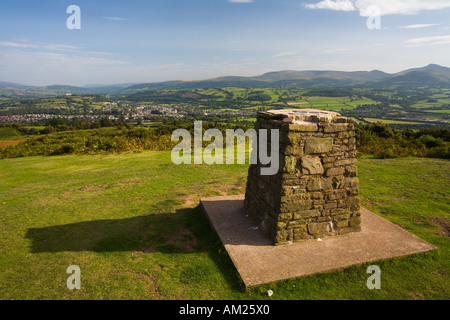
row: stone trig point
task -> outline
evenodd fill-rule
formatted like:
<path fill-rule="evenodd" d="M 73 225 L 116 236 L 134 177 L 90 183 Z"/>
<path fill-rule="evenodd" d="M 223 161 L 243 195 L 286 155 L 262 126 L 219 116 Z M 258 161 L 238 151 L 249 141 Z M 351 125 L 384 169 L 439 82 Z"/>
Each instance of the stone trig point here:
<path fill-rule="evenodd" d="M 354 125 L 338 113 L 311 109 L 259 111 L 255 126 L 257 137 L 270 152 L 272 134 L 267 134 L 267 142 L 259 133 L 259 129 L 279 129 L 278 141 L 280 161 L 273 175 L 264 175 L 260 169 L 264 167 L 259 161 L 249 167 L 246 195 L 212 197 L 200 199 L 200 207 L 221 240 L 243 281 L 246 287 L 297 277 L 340 269 L 355 265 L 438 249 L 383 218 L 361 207 L 357 198 L 358 192 Z"/>
<path fill-rule="evenodd" d="M 261 162 L 250 166 L 245 197 L 245 206 L 248 213 L 254 217 L 261 227 L 270 237 L 275 245 L 319 237 L 339 235 L 361 230 L 360 208 L 358 196 L 358 187 L 354 125 L 346 118 L 334 112 L 311 109 L 291 109 L 258 112 L 255 129 L 279 130 L 280 167 L 278 173 L 272 176 L 261 176 Z"/>

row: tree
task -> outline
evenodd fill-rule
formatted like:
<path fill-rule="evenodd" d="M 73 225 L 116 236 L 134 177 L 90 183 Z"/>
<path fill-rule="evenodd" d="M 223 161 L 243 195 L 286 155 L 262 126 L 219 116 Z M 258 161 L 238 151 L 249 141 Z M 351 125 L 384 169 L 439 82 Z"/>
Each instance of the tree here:
<path fill-rule="evenodd" d="M 109 117 L 103 117 L 100 121 L 100 126 L 103 127 L 109 127 L 113 126 L 113 124 Z"/>

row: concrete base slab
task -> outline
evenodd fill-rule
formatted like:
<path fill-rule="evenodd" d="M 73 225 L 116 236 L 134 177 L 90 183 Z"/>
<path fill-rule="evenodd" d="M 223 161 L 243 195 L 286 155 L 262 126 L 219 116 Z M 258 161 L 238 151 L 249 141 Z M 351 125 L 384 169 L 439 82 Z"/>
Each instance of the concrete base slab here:
<path fill-rule="evenodd" d="M 326 237 L 321 240 L 310 240 L 284 245 L 274 246 L 270 239 L 259 229 L 253 219 L 246 214 L 244 206 L 244 195 L 205 198 L 200 200 L 200 206 L 213 228 L 218 234 L 229 255 L 247 287 L 323 272 L 341 269 L 351 266 L 379 260 L 405 256 L 437 249 L 437 248 L 404 230 L 398 226 L 361 207 L 362 231 L 334 237 Z"/>

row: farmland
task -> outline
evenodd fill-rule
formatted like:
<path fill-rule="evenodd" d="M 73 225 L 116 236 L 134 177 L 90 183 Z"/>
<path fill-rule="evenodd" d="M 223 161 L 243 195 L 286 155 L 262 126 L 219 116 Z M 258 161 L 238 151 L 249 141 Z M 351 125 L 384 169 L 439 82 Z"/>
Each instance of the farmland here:
<path fill-rule="evenodd" d="M 49 120 L 56 117 L 64 119 L 69 123 L 76 121 L 98 121 L 103 117 L 107 117 L 114 121 L 133 123 L 161 123 L 179 120 L 190 122 L 197 120 L 220 122 L 252 124 L 258 111 L 272 109 L 297 108 L 309 108 L 336 111 L 361 123 L 380 122 L 402 127 L 418 128 L 433 127 L 449 127 L 449 112 L 450 91 L 446 89 L 424 89 L 410 90 L 357 88 L 341 89 L 262 88 L 223 87 L 223 88 L 150 90 L 142 90 L 124 95 L 73 95 L 39 99 L 9 101 L 0 103 L 0 121 L 26 123 L 32 126 L 43 126 Z"/>
<path fill-rule="evenodd" d="M 436 128 L 448 126 L 445 112 L 429 112 L 430 106 L 423 106 L 411 96 L 405 100 L 392 92 L 310 90 L 270 88 L 226 88 L 217 89 L 161 90 L 130 97 L 73 96 L 2 103 L 2 116 L 49 115 L 49 119 L 0 125 L 0 177 L 0 232 L 2 236 L 0 244 L 0 299 L 150 299 L 217 299 L 268 300 L 267 291 L 273 290 L 275 299 L 449 299 L 448 230 L 448 184 L 449 162 L 441 158 L 448 157 L 448 130 Z M 239 275 L 217 236 L 197 207 L 200 198 L 207 196 L 241 194 L 245 192 L 248 165 L 173 165 L 169 149 L 174 145 L 169 136 L 175 127 L 185 126 L 190 129 L 194 120 L 208 121 L 209 128 L 252 127 L 258 109 L 309 108 L 336 110 L 360 124 L 357 129 L 359 156 L 358 167 L 362 205 L 438 247 L 437 251 L 407 257 L 375 262 L 383 271 L 382 290 L 366 290 L 367 265 L 355 266 L 342 270 L 263 285 L 245 290 Z M 65 285 L 68 265 L 79 265 L 82 271 L 82 290 L 69 291 Z M 396 130 L 383 124 L 367 125 L 371 122 L 427 129 L 415 130 Z M 444 103 L 434 108 L 448 108 Z"/>

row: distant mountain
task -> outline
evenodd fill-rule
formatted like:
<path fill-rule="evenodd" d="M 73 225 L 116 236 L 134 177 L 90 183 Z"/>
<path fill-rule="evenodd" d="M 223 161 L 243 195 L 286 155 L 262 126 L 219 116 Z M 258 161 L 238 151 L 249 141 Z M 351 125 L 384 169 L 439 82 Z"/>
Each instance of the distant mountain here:
<path fill-rule="evenodd" d="M 110 85 L 98 84 L 94 84 L 84 85 L 83 88 L 87 89 L 93 94 L 109 94 L 118 93 L 125 89 L 134 85 L 137 85 L 137 83 L 127 83 L 125 84 L 114 84 Z"/>
<path fill-rule="evenodd" d="M 130 86 L 124 91 L 149 90 L 178 89 L 191 89 L 215 87 L 257 87 L 280 86 L 286 86 L 310 88 L 319 87 L 342 87 L 355 85 L 380 87 L 389 86 L 416 87 L 427 86 L 446 86 L 450 84 L 450 68 L 445 67 L 433 64 L 422 68 L 409 69 L 398 73 L 390 74 L 378 70 L 346 72 L 340 71 L 319 71 L 315 70 L 303 71 L 286 70 L 282 71 L 269 72 L 259 76 L 250 77 L 228 76 L 196 81 L 172 81 L 152 83 L 146 83 Z"/>
<path fill-rule="evenodd" d="M 364 81 L 362 82 L 377 80 L 387 77 L 389 74 L 376 70 L 368 72 L 366 71 L 346 72 L 338 71 L 295 71 L 285 70 L 287 71 L 272 72 L 266 73 L 256 78 L 267 81 L 277 81 L 296 80 L 305 79 L 303 80 L 324 79 L 346 80 L 351 81 Z"/>
<path fill-rule="evenodd" d="M 65 85 L 52 85 L 50 86 L 42 87 L 43 90 L 45 90 L 57 92 L 64 94 L 64 93 L 81 94 L 89 94 L 91 93 L 90 89 L 85 88 L 81 87 Z"/>
<path fill-rule="evenodd" d="M 384 79 L 378 83 L 385 86 L 402 86 L 415 87 L 427 85 L 430 86 L 444 86 L 450 84 L 450 68 L 445 67 L 434 64 L 431 64 L 425 67 L 409 69 L 401 72 L 390 75 L 387 79 Z"/>
<path fill-rule="evenodd" d="M 336 71 L 301 71 L 285 70 L 283 71 L 269 72 L 259 76 L 250 77 L 234 76 L 227 76 L 204 80 L 190 81 L 172 81 L 153 83 L 146 83 L 130 86 L 125 90 L 145 90 L 182 89 L 191 89 L 215 87 L 253 87 L 286 86 L 311 87 L 340 86 L 363 83 L 387 78 L 389 74 L 376 70 L 368 72 L 366 71 L 348 72 Z"/>
<path fill-rule="evenodd" d="M 310 88 L 341 87 L 358 85 L 368 87 L 390 87 L 394 86 L 407 87 L 438 86 L 450 86 L 450 68 L 433 64 L 420 68 L 414 68 L 391 74 L 377 70 L 369 71 L 353 71 L 355 72 L 309 70 L 303 71 L 287 70 L 270 72 L 257 76 L 250 77 L 236 76 L 227 76 L 204 80 L 186 81 L 179 80 L 149 83 L 131 84 L 97 85 L 88 85 L 81 87 L 74 86 L 56 85 L 41 87 L 34 87 L 8 82 L 0 82 L 0 90 L 30 90 L 37 94 L 56 95 L 69 93 L 76 94 L 116 94 L 125 95 L 147 90 L 192 89 L 230 87 L 269 87 L 284 86 Z"/>
<path fill-rule="evenodd" d="M 24 85 L 15 83 L 7 82 L 0 81 L 0 90 L 10 90 L 21 89 L 25 89 L 29 87 L 29 86 Z"/>
<path fill-rule="evenodd" d="M 86 88 L 118 88 L 122 89 L 139 83 L 126 83 L 124 84 L 112 84 L 108 85 L 102 84 L 90 84 L 84 85 L 81 87 Z"/>

